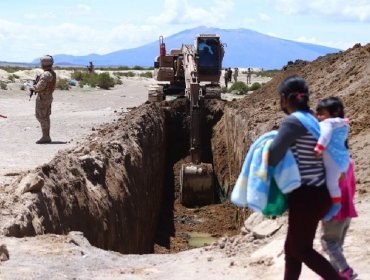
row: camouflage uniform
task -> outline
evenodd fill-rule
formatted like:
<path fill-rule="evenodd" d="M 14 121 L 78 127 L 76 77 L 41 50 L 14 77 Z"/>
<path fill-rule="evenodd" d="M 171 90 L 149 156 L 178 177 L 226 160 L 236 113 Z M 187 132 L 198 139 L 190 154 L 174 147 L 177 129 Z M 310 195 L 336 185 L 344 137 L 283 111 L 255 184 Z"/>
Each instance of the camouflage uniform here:
<path fill-rule="evenodd" d="M 52 68 L 52 60 L 46 65 L 43 64 L 43 58 L 41 58 L 41 63 L 44 70 L 39 80 L 35 86 L 34 84 L 34 89 L 38 94 L 36 101 L 36 105 L 35 114 L 37 119 L 40 123 L 42 131 L 42 138 L 36 142 L 37 144 L 50 143 L 51 142 L 50 135 L 50 124 L 51 106 L 53 99 L 52 94 L 55 88 L 56 84 L 56 75 Z"/>

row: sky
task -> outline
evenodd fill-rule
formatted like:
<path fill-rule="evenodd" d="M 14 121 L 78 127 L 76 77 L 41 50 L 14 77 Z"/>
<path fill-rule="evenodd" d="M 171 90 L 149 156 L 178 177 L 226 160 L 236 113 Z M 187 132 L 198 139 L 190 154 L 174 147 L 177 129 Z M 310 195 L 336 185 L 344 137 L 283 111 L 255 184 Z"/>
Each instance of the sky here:
<path fill-rule="evenodd" d="M 347 49 L 357 43 L 366 44 L 370 42 L 370 0 L 212 0 L 110 0 L 2 0 L 0 6 L 0 61 L 29 62 L 45 54 L 60 54 L 85 55 L 93 53 L 106 54 L 114 51 L 136 47 L 158 40 L 159 35 L 169 36 L 186 29 L 202 26 L 230 29 L 247 28 L 268 35 L 285 39 L 316 44 L 343 49 Z"/>

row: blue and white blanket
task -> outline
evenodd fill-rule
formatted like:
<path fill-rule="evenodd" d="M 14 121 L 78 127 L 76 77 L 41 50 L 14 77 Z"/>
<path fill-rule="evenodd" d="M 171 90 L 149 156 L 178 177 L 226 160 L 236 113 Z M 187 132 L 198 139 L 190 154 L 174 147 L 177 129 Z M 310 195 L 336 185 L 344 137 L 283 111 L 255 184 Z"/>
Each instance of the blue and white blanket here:
<path fill-rule="evenodd" d="M 261 213 L 267 204 L 268 197 L 271 180 L 272 175 L 282 193 L 286 194 L 299 187 L 301 183 L 300 175 L 296 161 L 291 151 L 289 150 L 275 168 L 268 167 L 268 152 L 271 144 L 277 133 L 277 131 L 271 131 L 258 138 L 251 146 L 248 152 L 243 165 L 242 170 L 238 178 L 231 195 L 231 201 L 236 205 L 243 207 L 249 207 Z"/>

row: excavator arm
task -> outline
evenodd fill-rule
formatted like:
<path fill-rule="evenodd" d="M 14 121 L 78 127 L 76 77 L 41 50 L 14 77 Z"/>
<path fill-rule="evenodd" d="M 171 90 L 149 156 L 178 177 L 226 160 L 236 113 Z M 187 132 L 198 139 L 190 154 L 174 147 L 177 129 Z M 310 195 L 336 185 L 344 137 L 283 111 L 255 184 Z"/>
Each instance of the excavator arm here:
<path fill-rule="evenodd" d="M 168 83 L 159 85 L 149 91 L 149 100 L 156 101 L 163 100 L 167 94 L 185 95 L 188 99 L 190 104 L 190 148 L 191 164 L 183 164 L 180 173 L 180 199 L 182 204 L 186 206 L 190 206 L 210 204 L 214 202 L 214 177 L 212 163 L 202 163 L 202 134 L 201 136 L 204 110 L 204 98 L 215 98 L 219 99 L 221 95 L 221 88 L 219 82 L 221 74 L 222 64 L 224 49 L 219 36 L 215 34 L 201 34 L 196 37 L 196 45 L 183 44 L 180 49 L 172 49 L 169 54 L 165 54 L 165 45 L 162 38 L 160 38 L 160 56 L 156 57 L 154 65 L 156 80 Z"/>

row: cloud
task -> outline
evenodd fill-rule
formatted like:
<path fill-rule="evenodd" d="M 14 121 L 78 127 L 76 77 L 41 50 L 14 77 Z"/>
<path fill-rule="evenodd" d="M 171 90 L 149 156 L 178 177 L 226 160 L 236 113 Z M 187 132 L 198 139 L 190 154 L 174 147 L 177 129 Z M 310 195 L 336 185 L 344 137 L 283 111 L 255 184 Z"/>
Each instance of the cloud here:
<path fill-rule="evenodd" d="M 318 39 L 314 37 L 306 37 L 302 36 L 295 39 L 293 40 L 304 43 L 307 43 L 319 45 L 336 48 L 343 50 L 347 49 L 353 46 L 354 44 L 350 42 L 341 41 L 321 40 Z"/>
<path fill-rule="evenodd" d="M 206 5 L 200 3 L 202 2 L 197 1 L 193 3 L 188 0 L 165 0 L 163 12 L 160 15 L 148 18 L 147 22 L 151 24 L 169 24 L 188 25 L 192 26 L 197 25 L 213 25 L 216 23 L 220 24 L 229 16 L 234 8 L 234 0 L 218 0 L 208 1 Z"/>
<path fill-rule="evenodd" d="M 39 19 L 44 20 L 42 19 L 46 19 L 48 20 L 57 18 L 56 14 L 52 12 L 41 12 L 37 14 L 32 14 L 32 13 L 24 15 L 25 19 L 34 20 Z"/>
<path fill-rule="evenodd" d="M 260 21 L 265 22 L 269 22 L 271 21 L 271 17 L 268 15 L 263 13 L 259 13 L 259 16 L 258 14 Z"/>
<path fill-rule="evenodd" d="M 329 17 L 338 20 L 346 20 L 362 22 L 370 22 L 370 1 L 366 0 L 354 0 L 350 1 L 346 0 L 313 0 L 309 1 L 301 0 L 269 0 L 270 3 L 274 5 L 276 9 L 283 12 L 287 14 L 308 14 L 321 16 L 325 17 Z"/>
<path fill-rule="evenodd" d="M 74 7 L 72 8 L 74 9 L 69 10 L 68 15 L 68 16 L 77 17 L 86 16 L 90 16 L 92 11 L 92 8 L 90 6 L 83 4 L 79 4 Z"/>
<path fill-rule="evenodd" d="M 60 54 L 85 55 L 91 53 L 105 54 L 113 51 L 135 47 L 155 40 L 152 34 L 161 34 L 162 31 L 159 26 L 147 25 L 138 25 L 127 23 L 123 23 L 114 27 L 109 30 L 99 30 L 94 28 L 68 23 L 53 25 L 22 24 L 0 19 L 0 61 L 19 61 L 28 62 L 44 54 Z"/>

